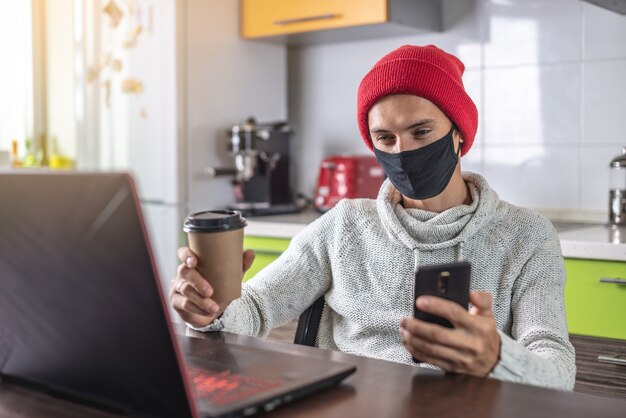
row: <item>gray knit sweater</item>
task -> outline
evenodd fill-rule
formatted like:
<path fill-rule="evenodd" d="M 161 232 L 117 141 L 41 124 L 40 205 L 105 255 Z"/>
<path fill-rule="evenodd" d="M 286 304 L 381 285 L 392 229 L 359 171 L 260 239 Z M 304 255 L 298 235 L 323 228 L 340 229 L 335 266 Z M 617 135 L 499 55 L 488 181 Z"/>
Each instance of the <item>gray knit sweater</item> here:
<path fill-rule="evenodd" d="M 473 201 L 470 205 L 457 206 L 440 213 L 403 208 L 399 192 L 387 180 L 382 186 L 377 200 L 367 199 L 344 200 L 297 235 L 283 254 L 244 285 L 241 298 L 233 302 L 225 311 L 221 321 L 226 330 L 254 336 L 266 336 L 270 330 L 296 318 L 321 295 L 325 296 L 326 304 L 319 328 L 317 346 L 323 348 L 414 365 L 410 354 L 402 344 L 399 329 L 400 318 L 413 314 L 414 266 L 453 262 L 464 258 L 472 264 L 471 289 L 491 292 L 496 323 L 502 341 L 500 359 L 491 376 L 499 379 L 555 388 L 573 389 L 575 374 L 574 350 L 568 339 L 563 293 L 566 275 L 558 237 L 550 222 L 535 212 L 503 202 L 480 175 L 464 172 Z"/>

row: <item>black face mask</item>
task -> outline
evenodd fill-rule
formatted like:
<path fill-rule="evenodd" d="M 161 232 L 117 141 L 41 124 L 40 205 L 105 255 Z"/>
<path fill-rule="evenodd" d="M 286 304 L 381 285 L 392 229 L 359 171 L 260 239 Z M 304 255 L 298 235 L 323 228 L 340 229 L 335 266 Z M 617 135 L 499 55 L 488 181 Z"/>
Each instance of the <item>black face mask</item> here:
<path fill-rule="evenodd" d="M 403 195 L 411 199 L 420 200 L 430 198 L 440 194 L 447 186 L 458 163 L 461 145 L 455 154 L 453 138 L 454 126 L 446 136 L 426 146 L 413 150 L 393 154 L 384 152 L 374 148 L 375 155 L 394 187 Z"/>

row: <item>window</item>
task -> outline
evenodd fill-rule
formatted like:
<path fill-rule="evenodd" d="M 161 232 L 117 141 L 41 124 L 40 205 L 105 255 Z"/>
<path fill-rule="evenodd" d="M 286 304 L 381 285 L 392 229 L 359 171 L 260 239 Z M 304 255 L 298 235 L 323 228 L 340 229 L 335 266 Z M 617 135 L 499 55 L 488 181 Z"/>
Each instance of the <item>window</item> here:
<path fill-rule="evenodd" d="M 16 139 L 20 145 L 20 154 L 25 155 L 25 138 L 33 136 L 33 54 L 31 1 L 0 0 L 0 144 L 0 150 L 11 150 L 11 140 Z"/>

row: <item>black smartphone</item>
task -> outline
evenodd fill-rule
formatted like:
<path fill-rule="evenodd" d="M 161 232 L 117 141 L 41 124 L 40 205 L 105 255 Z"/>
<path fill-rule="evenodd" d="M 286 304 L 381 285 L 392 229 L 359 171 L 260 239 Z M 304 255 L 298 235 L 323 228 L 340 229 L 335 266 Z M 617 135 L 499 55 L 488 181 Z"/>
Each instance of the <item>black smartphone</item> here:
<path fill-rule="evenodd" d="M 453 326 L 447 319 L 420 310 L 416 307 L 415 302 L 418 297 L 423 295 L 436 296 L 456 302 L 465 309 L 468 309 L 471 272 L 471 266 L 469 262 L 458 262 L 455 263 L 421 266 L 415 275 L 414 298 L 414 317 L 421 320 L 437 324 L 449 328 L 453 328 Z M 413 357 L 413 361 L 417 363 L 421 363 L 421 361 Z"/>
<path fill-rule="evenodd" d="M 413 302 L 420 296 L 437 296 L 449 300 L 454 301 L 465 309 L 468 309 L 471 271 L 471 266 L 469 262 L 459 262 L 455 263 L 421 266 L 415 276 L 414 297 Z M 454 327 L 447 319 L 419 310 L 414 304 L 414 317 L 421 320 L 441 325 L 450 328 Z"/>

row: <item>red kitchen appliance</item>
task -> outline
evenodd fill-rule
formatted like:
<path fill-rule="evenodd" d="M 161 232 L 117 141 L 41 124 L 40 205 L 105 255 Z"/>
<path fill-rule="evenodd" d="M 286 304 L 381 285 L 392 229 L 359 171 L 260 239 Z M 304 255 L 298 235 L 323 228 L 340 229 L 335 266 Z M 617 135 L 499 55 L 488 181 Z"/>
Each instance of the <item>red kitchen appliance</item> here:
<path fill-rule="evenodd" d="M 383 170 L 374 156 L 331 156 L 324 159 L 321 164 L 316 192 L 314 199 L 314 207 L 319 211 L 324 212 L 329 210 L 343 198 L 376 198 L 385 177 Z"/>

